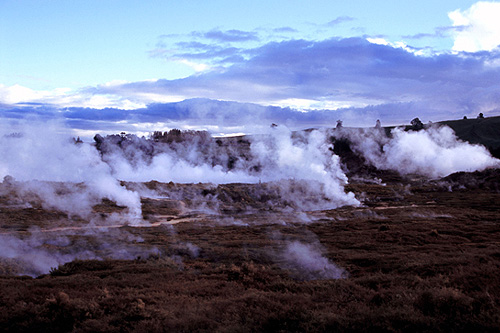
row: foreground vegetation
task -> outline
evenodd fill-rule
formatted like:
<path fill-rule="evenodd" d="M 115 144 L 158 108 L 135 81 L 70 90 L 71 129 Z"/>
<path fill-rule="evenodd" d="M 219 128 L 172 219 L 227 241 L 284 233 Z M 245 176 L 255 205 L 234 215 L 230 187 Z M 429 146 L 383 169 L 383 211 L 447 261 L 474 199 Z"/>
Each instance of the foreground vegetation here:
<path fill-rule="evenodd" d="M 0 330 L 8 332 L 48 331 L 52 332 L 193 331 L 245 332 L 250 331 L 367 331 L 434 332 L 465 331 L 498 332 L 500 328 L 500 214 L 497 170 L 482 173 L 458 174 L 434 183 L 386 174 L 378 182 L 355 181 L 348 187 L 365 203 L 360 207 L 348 207 L 305 214 L 259 207 L 238 184 L 210 188 L 211 193 L 225 192 L 223 207 L 246 205 L 250 210 L 226 209 L 218 213 L 185 209 L 193 203 L 176 203 L 169 199 L 143 199 L 144 216 L 151 221 L 166 221 L 153 226 L 140 228 L 122 227 L 120 237 L 112 233 L 50 231 L 53 238 L 65 236 L 74 247 L 105 242 L 115 248 L 128 237 L 136 247 L 157 249 L 154 253 L 129 260 L 75 260 L 54 268 L 47 274 L 35 277 L 12 275 L 16 268 L 14 260 L 1 261 L 0 294 Z M 77 219 L 69 220 L 64 214 L 35 207 L 21 207 L 7 204 L 13 198 L 0 197 L 0 232 L 26 236 L 41 232 L 57 219 L 62 226 L 87 223 Z M 326 260 L 346 272 L 339 278 L 328 278 L 327 267 L 307 266 L 308 261 L 293 261 L 286 254 L 291 244 L 301 244 L 317 251 Z M 104 202 L 95 208 L 101 216 L 121 210 L 111 202 Z M 64 250 L 67 246 L 52 243 L 43 245 L 47 250 Z M 206 195 L 201 185 L 183 185 Z M 109 247 L 94 247 L 103 259 Z M 157 189 L 175 185 L 151 183 L 146 185 Z M 41 228 L 36 231 L 27 227 L 34 223 Z"/>

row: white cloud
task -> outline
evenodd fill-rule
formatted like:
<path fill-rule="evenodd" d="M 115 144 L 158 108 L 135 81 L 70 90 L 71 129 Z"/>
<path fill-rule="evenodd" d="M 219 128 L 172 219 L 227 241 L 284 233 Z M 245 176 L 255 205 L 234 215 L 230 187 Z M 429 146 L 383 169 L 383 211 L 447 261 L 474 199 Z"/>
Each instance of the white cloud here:
<path fill-rule="evenodd" d="M 26 87 L 19 85 L 8 86 L 0 84 L 0 103 L 9 104 L 13 104 L 25 102 L 35 102 L 40 100 L 44 100 L 51 97 L 55 95 L 64 95 L 69 91 L 66 89 L 58 89 L 51 91 L 36 91 Z"/>
<path fill-rule="evenodd" d="M 81 91 L 75 91 L 69 88 L 58 88 L 51 90 L 42 90 L 38 91 L 19 85 L 8 86 L 0 84 L 0 104 L 14 105 L 18 104 L 35 103 L 40 103 L 46 105 L 53 105 L 59 107 L 86 107 L 100 109 L 111 107 L 124 109 L 127 110 L 141 108 L 147 105 L 139 101 L 132 100 L 126 97 L 109 94 L 102 94 L 94 95 Z M 120 82 L 111 82 L 102 85 L 108 87 L 112 87 L 120 84 Z"/>
<path fill-rule="evenodd" d="M 127 99 L 121 99 L 116 96 L 108 95 L 95 95 L 87 97 L 80 99 L 77 95 L 75 100 L 64 106 L 71 107 L 69 106 L 78 107 L 85 107 L 98 109 L 109 108 L 113 108 L 115 107 L 127 110 L 136 109 L 136 108 L 145 107 L 145 104 L 133 102 Z"/>
<path fill-rule="evenodd" d="M 468 9 L 463 11 L 459 9 L 447 14 L 452 21 L 454 27 L 457 27 L 454 43 L 452 50 L 457 51 L 475 52 L 480 51 L 490 51 L 495 48 L 500 44 L 500 2 L 477 2 Z"/>
<path fill-rule="evenodd" d="M 196 72 L 202 72 L 211 69 L 211 66 L 210 66 L 206 64 L 194 62 L 186 59 L 180 59 L 179 62 L 186 65 L 190 67 Z"/>
<path fill-rule="evenodd" d="M 425 50 L 419 49 L 415 49 L 409 46 L 404 42 L 402 41 L 390 42 L 383 38 L 378 37 L 376 38 L 366 38 L 367 41 L 373 44 L 379 45 L 388 46 L 395 48 L 400 48 L 410 53 L 412 53 L 418 56 L 426 56 L 426 54 Z"/>
<path fill-rule="evenodd" d="M 313 105 L 317 103 L 317 101 L 316 100 L 308 99 L 292 98 L 288 98 L 286 99 L 278 100 L 274 102 L 268 103 L 271 105 L 281 107 L 290 107 L 299 110 L 311 109 Z"/>
<path fill-rule="evenodd" d="M 367 38 L 367 41 L 373 44 L 384 45 L 386 46 L 391 44 L 388 41 L 383 38 Z"/>

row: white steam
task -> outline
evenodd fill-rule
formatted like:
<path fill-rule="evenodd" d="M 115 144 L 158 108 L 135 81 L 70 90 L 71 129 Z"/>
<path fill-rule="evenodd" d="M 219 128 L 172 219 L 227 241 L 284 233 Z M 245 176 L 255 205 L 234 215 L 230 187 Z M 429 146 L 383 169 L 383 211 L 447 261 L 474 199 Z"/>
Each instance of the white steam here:
<path fill-rule="evenodd" d="M 271 129 L 264 135 L 249 137 L 250 144 L 233 143 L 234 147 L 222 149 L 216 145 L 199 141 L 176 143 L 169 145 L 159 143 L 152 147 L 150 142 L 144 139 L 123 137 L 124 142 L 105 145 L 103 159 L 111 167 L 113 176 L 121 180 L 141 182 L 156 180 L 162 182 L 193 183 L 211 183 L 216 184 L 273 182 L 273 188 L 279 187 L 280 194 L 286 200 L 296 203 L 302 202 L 305 196 L 323 202 L 319 205 L 308 206 L 301 204 L 296 205 L 304 209 L 325 208 L 334 208 L 344 205 L 359 205 L 353 193 L 345 193 L 344 186 L 347 182 L 347 178 L 341 169 L 338 156 L 332 153 L 327 133 L 323 131 L 295 134 L 288 129 L 280 126 Z M 232 161 L 232 166 L 228 167 L 228 161 Z"/>
<path fill-rule="evenodd" d="M 99 154 L 94 147 L 88 144 L 76 144 L 66 135 L 61 133 L 61 124 L 50 122 L 25 125 L 17 133 L 0 133 L 0 177 L 10 176 L 14 178 L 21 192 L 29 192 L 37 195 L 43 202 L 44 207 L 55 208 L 68 213 L 85 217 L 90 216 L 92 206 L 99 203 L 104 198 L 114 201 L 117 205 L 127 207 L 126 214 L 127 222 L 131 224 L 140 223 L 141 219 L 141 207 L 139 195 L 121 186 L 119 182 L 111 173 L 111 168 L 101 160 Z M 61 184 L 53 182 L 66 182 L 64 192 L 57 188 Z"/>
<path fill-rule="evenodd" d="M 348 181 L 340 166 L 339 157 L 330 151 L 331 146 L 328 141 L 328 137 L 325 132 L 315 130 L 309 133 L 300 133 L 293 137 L 291 132 L 287 128 L 278 127 L 271 130 L 270 135 L 254 141 L 251 146 L 253 152 L 262 168 L 262 180 L 267 181 L 277 181 L 283 179 L 300 179 L 308 181 L 313 189 L 317 191 L 326 198 L 330 200 L 333 208 L 343 205 L 358 205 L 359 203 L 355 198 L 353 193 L 345 193 L 344 186 Z M 291 183 L 284 182 L 284 187 Z"/>
<path fill-rule="evenodd" d="M 69 138 L 67 131 L 57 122 L 35 122 L 23 123 L 12 132 L 0 131 L 0 178 L 4 180 L 1 185 L 2 193 L 24 207 L 40 206 L 47 210 L 56 210 L 67 213 L 71 223 L 76 220 L 71 218 L 76 215 L 89 223 L 87 227 L 75 226 L 47 229 L 32 233 L 30 237 L 14 233 L 0 235 L 0 260 L 18 263 L 20 273 L 35 275 L 48 272 L 52 268 L 74 259 L 133 258 L 139 251 L 132 245 L 112 243 L 104 239 L 110 236 L 108 230 L 102 228 L 102 223 L 113 228 L 124 224 L 137 225 L 143 223 L 140 194 L 123 186 L 119 181 L 147 181 L 209 183 L 221 184 L 230 183 L 254 183 L 254 196 L 264 200 L 266 190 L 274 192 L 266 199 L 271 207 L 277 199 L 297 203 L 283 206 L 303 209 L 324 208 L 335 208 L 342 205 L 355 205 L 359 204 L 352 193 L 345 193 L 343 189 L 348 180 L 340 168 L 338 156 L 333 155 L 326 133 L 317 131 L 295 135 L 286 128 L 273 129 L 266 135 L 255 137 L 242 145 L 235 141 L 223 149 L 210 138 L 206 142 L 196 141 L 174 145 L 156 145 L 146 139 L 132 138 L 126 149 L 114 145 L 107 151 L 98 151 L 94 145 L 75 142 Z M 124 208 L 118 213 L 100 215 L 94 207 L 104 199 L 109 199 Z M 76 230 L 86 230 L 92 233 L 95 227 L 98 249 L 89 242 L 69 240 L 69 236 L 83 236 L 74 234 Z M 191 201 L 196 204 L 196 199 L 218 201 L 217 195 L 200 193 L 200 187 L 196 187 Z M 198 255 L 199 249 L 191 243 L 179 245 L 193 256 Z M 331 275 L 332 267 L 319 256 L 315 260 L 320 262 L 327 277 Z M 294 261 L 300 260 L 296 251 L 290 250 Z M 127 243 L 136 241 L 123 238 L 123 233 L 119 238 Z M 55 237 L 57 244 L 52 244 L 50 234 Z M 167 196 L 175 197 L 175 189 Z M 240 202 L 244 210 L 247 203 Z M 214 207 L 218 207 L 218 203 L 209 203 Z M 180 191 L 183 196 L 188 192 Z M 227 203 L 232 204 L 231 198 Z"/>
<path fill-rule="evenodd" d="M 30 237 L 23 238 L 14 235 L 0 234 L 0 259 L 3 263 L 2 269 L 10 269 L 10 271 L 0 271 L 0 274 L 21 274 L 33 276 L 49 273 L 51 269 L 56 268 L 60 265 L 77 259 L 81 260 L 98 259 L 120 259 L 131 260 L 140 256 L 145 257 L 159 253 L 156 247 L 141 247 L 134 243 L 141 243 L 142 240 L 124 231 L 119 230 L 102 232 L 94 231 L 91 236 L 99 238 L 100 242 L 87 241 L 88 235 L 80 235 L 75 241 L 68 238 L 75 235 L 74 233 L 49 233 L 33 228 Z"/>
<path fill-rule="evenodd" d="M 344 129 L 334 135 L 338 137 L 346 137 L 351 141 L 353 150 L 360 154 L 370 163 L 380 169 L 396 170 L 401 174 L 418 174 L 436 178 L 445 176 L 452 173 L 462 171 L 470 172 L 483 170 L 487 168 L 500 166 L 500 161 L 492 157 L 486 148 L 480 145 L 474 145 L 458 140 L 451 128 L 443 126 L 441 127 L 432 127 L 419 131 L 404 131 L 398 128 L 392 130 L 392 138 L 388 138 L 383 130 L 371 129 L 360 131 L 351 131 Z"/>
<path fill-rule="evenodd" d="M 281 256 L 283 261 L 284 259 L 283 267 L 291 271 L 294 276 L 307 280 L 322 279 L 338 279 L 347 277 L 347 272 L 333 263 L 323 255 L 322 247 L 317 243 L 307 244 L 297 241 L 289 242 Z"/>
<path fill-rule="evenodd" d="M 237 182 L 254 183 L 259 179 L 241 170 L 229 171 L 224 170 L 222 166 L 216 165 L 192 163 L 177 154 L 163 153 L 152 158 L 151 162 L 141 159 L 134 161 L 135 166 L 119 155 L 106 156 L 106 160 L 113 169 L 113 175 L 119 179 L 130 181 L 143 182 L 154 180 L 165 182 L 188 183 L 207 182 L 216 184 Z M 198 154 L 197 150 L 194 146 L 190 154 Z"/>
<path fill-rule="evenodd" d="M 51 253 L 50 251 L 40 246 L 40 242 L 35 239 L 29 239 L 25 240 L 9 235 L 0 235 L 0 249 L 1 257 L 12 261 L 16 261 L 15 273 L 19 273 L 34 276 L 45 273 L 48 273 L 51 268 L 58 267 L 58 265 L 68 262 L 76 258 L 75 256 L 68 254 L 62 254 L 58 252 Z M 93 255 L 81 254 L 80 259 L 96 259 Z"/>
<path fill-rule="evenodd" d="M 458 140 L 450 127 L 431 128 L 424 131 L 414 132 L 404 132 L 400 130 L 393 131 L 394 138 L 384 147 L 387 157 L 386 164 L 390 169 L 397 170 L 404 170 L 405 173 L 415 173 L 427 175 L 434 177 L 441 177 L 454 172 L 463 171 L 471 171 L 482 170 L 488 167 L 498 166 L 499 161 L 491 157 L 487 149 L 479 145 L 473 145 Z"/>

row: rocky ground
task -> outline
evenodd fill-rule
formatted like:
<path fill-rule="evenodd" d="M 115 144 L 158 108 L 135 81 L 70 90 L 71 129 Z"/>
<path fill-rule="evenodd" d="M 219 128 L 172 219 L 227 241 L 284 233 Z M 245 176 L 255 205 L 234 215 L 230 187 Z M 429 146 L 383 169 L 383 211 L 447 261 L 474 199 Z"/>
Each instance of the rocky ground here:
<path fill-rule="evenodd" d="M 361 206 L 311 211 L 298 210 L 291 204 L 257 190 L 266 184 L 232 184 L 215 186 L 205 184 L 125 183 L 128 188 L 150 189 L 156 196 L 142 197 L 143 223 L 140 227 L 124 226 L 120 214 L 123 209 L 109 200 L 95 206 L 92 220 L 44 208 L 33 200 L 26 203 L 3 182 L 0 200 L 0 234 L 3 252 L 17 250 L 24 255 L 5 254 L 0 263 L 0 330 L 5 331 L 107 331 L 220 331 L 235 332 L 258 331 L 465 331 L 498 332 L 500 328 L 500 215 L 499 170 L 487 170 L 483 172 L 454 174 L 440 180 L 429 181 L 420 177 L 404 177 L 383 171 L 371 178 L 353 177 L 345 190 L 352 191 L 361 202 Z M 66 262 L 39 275 L 27 266 L 36 263 L 42 271 L 47 264 Z"/>

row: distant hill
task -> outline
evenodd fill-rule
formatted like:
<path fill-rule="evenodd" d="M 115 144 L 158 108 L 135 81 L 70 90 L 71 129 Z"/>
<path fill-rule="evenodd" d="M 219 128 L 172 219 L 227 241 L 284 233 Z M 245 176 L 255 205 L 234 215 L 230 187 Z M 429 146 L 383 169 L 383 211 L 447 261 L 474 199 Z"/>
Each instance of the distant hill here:
<path fill-rule="evenodd" d="M 480 144 L 486 147 L 495 158 L 500 158 L 500 116 L 477 119 L 446 120 L 434 123 L 440 125 L 445 125 L 453 129 L 458 139 L 474 144 Z M 387 127 L 383 127 L 388 137 L 390 137 L 393 129 L 400 126 L 391 126 Z M 411 130 L 413 126 L 407 125 L 403 125 L 403 130 Z"/>
<path fill-rule="evenodd" d="M 438 124 L 446 125 L 453 129 L 459 139 L 474 144 L 480 144 L 488 148 L 492 155 L 500 159 L 500 116 L 495 117 L 491 117 L 480 119 L 471 119 L 453 120 L 438 122 Z"/>

